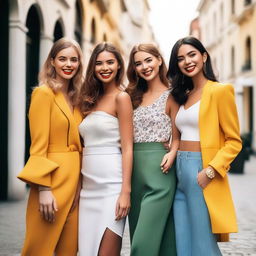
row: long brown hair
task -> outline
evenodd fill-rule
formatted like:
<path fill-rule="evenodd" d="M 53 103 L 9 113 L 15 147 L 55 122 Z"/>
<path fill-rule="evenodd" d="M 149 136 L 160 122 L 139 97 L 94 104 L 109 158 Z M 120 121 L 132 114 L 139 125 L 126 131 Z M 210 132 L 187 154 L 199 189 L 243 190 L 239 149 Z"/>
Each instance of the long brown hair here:
<path fill-rule="evenodd" d="M 150 54 L 156 57 L 157 58 L 161 58 L 162 62 L 161 66 L 159 68 L 159 76 L 161 81 L 167 88 L 170 86 L 169 81 L 166 76 L 167 72 L 167 68 L 163 58 L 158 49 L 152 44 L 140 44 L 133 47 L 130 53 L 129 61 L 127 71 L 127 77 L 129 81 L 129 83 L 126 91 L 128 92 L 131 97 L 132 102 L 134 110 L 137 107 L 141 104 L 143 95 L 148 89 L 147 81 L 137 75 L 136 69 L 134 61 L 134 56 L 137 52 L 142 51 Z"/>
<path fill-rule="evenodd" d="M 69 98 L 72 104 L 76 106 L 80 90 L 83 80 L 83 57 L 81 49 L 79 45 L 75 40 L 66 38 L 61 38 L 54 43 L 42 68 L 38 76 L 39 84 L 40 85 L 46 84 L 48 86 L 55 92 L 60 89 L 63 85 L 59 82 L 56 79 L 56 73 L 55 69 L 52 65 L 51 62 L 57 55 L 60 51 L 67 48 L 72 47 L 74 48 L 78 55 L 79 62 L 79 66 L 77 72 L 71 80 L 69 84 L 68 93 Z"/>
<path fill-rule="evenodd" d="M 117 60 L 119 67 L 115 79 L 118 86 L 122 85 L 123 80 L 124 76 L 124 62 L 120 52 L 113 44 L 104 42 L 105 43 L 99 43 L 94 49 L 89 60 L 89 61 L 84 82 L 82 86 L 80 95 L 79 104 L 81 110 L 84 115 L 87 115 L 97 103 L 104 93 L 103 83 L 96 77 L 95 72 L 96 61 L 98 56 L 101 52 L 105 51 L 109 52 L 113 54 Z"/>

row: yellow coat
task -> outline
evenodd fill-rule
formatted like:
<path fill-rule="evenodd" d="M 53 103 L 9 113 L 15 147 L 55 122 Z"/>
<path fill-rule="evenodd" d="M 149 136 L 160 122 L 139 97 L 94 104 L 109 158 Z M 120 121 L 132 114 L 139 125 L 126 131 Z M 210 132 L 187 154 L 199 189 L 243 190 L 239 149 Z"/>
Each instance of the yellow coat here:
<path fill-rule="evenodd" d="M 228 241 L 228 233 L 237 232 L 237 225 L 235 211 L 231 194 L 228 181 L 227 173 L 230 167 L 230 164 L 234 159 L 241 149 L 242 145 L 240 135 L 238 118 L 234 95 L 234 90 L 231 84 L 221 84 L 217 82 L 208 81 L 203 90 L 200 104 L 199 119 L 200 140 L 203 164 L 204 168 L 210 165 L 220 174 L 214 178 L 203 191 L 205 200 L 209 211 L 213 233 L 220 234 L 218 238 L 219 241 Z"/>
<path fill-rule="evenodd" d="M 68 248 L 71 240 L 76 251 L 77 249 L 77 208 L 71 218 L 69 213 L 75 194 L 79 178 L 80 170 L 80 157 L 82 149 L 78 130 L 78 126 L 83 119 L 79 110 L 75 108 L 73 114 L 71 111 L 61 91 L 55 93 L 47 86 L 45 85 L 35 88 L 32 94 L 29 116 L 31 140 L 30 157 L 23 170 L 19 173 L 18 178 L 32 185 L 31 186 L 28 203 L 26 219 L 27 223 L 26 230 L 26 237 L 22 255 L 40 255 L 44 256 L 53 254 L 58 242 L 66 243 Z M 53 223 L 49 223 L 40 217 L 37 185 L 50 186 L 58 204 L 58 211 L 56 214 L 56 221 Z M 69 232 L 68 236 L 62 233 Z M 68 228 L 67 224 L 71 220 L 72 226 L 70 222 Z M 72 253 L 68 255 L 77 255 Z M 70 241 L 65 241 L 66 238 Z M 60 255 L 67 255 L 63 253 Z"/>

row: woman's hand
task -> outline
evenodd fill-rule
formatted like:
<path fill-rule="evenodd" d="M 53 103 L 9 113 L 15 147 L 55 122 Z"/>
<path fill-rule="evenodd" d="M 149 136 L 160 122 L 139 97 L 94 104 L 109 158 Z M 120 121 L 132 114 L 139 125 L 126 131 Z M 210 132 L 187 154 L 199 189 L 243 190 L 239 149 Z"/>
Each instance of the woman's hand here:
<path fill-rule="evenodd" d="M 41 190 L 43 191 L 39 191 L 39 210 L 41 215 L 46 221 L 51 222 L 51 223 L 55 221 L 55 212 L 58 211 L 56 199 L 55 198 L 50 190 Z"/>
<path fill-rule="evenodd" d="M 166 174 L 170 171 L 169 170 L 171 167 L 174 161 L 176 154 L 174 154 L 174 153 L 170 151 L 171 152 L 166 153 L 163 158 L 161 164 L 160 164 L 162 172 Z"/>
<path fill-rule="evenodd" d="M 197 178 L 198 185 L 203 189 L 207 187 L 207 185 L 213 180 L 209 178 L 206 174 L 206 169 L 208 168 L 206 168 L 202 170 L 198 173 Z"/>
<path fill-rule="evenodd" d="M 122 218 L 127 216 L 129 212 L 131 206 L 130 199 L 130 193 L 121 192 L 116 204 L 116 213 L 115 211 L 116 219 L 114 220 L 120 220 Z"/>

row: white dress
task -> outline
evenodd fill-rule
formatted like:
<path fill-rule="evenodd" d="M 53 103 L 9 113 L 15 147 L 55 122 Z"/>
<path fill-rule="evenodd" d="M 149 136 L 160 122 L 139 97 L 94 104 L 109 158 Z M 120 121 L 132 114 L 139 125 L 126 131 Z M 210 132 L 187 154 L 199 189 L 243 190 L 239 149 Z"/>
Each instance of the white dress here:
<path fill-rule="evenodd" d="M 84 145 L 82 163 L 83 184 L 80 196 L 79 213 L 79 256 L 97 256 L 101 240 L 104 233 L 107 228 L 114 232 L 122 238 L 125 222 L 124 218 L 118 221 L 115 220 L 115 215 L 116 203 L 121 190 L 122 180 L 122 157 L 120 147 L 120 141 L 119 124 L 117 118 L 103 111 L 96 111 L 89 114 L 82 122 L 79 127 L 80 134 L 84 141 Z"/>

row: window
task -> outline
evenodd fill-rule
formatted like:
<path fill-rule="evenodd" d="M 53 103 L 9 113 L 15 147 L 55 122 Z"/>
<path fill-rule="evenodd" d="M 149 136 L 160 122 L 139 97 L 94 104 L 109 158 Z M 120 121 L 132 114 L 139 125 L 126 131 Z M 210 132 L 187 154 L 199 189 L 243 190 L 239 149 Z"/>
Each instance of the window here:
<path fill-rule="evenodd" d="M 252 1 L 250 0 L 244 0 L 244 6 L 246 6 L 252 3 Z"/>
<path fill-rule="evenodd" d="M 235 73 L 235 51 L 234 46 L 232 46 L 231 51 L 231 72 L 230 73 L 232 77 Z"/>
<path fill-rule="evenodd" d="M 234 15 L 235 13 L 235 0 L 231 0 L 231 14 Z"/>
<path fill-rule="evenodd" d="M 95 21 L 93 18 L 91 25 L 91 40 L 90 40 L 92 44 L 95 44 L 96 42 L 96 30 Z"/>
<path fill-rule="evenodd" d="M 252 65 L 251 58 L 251 38 L 249 37 L 247 37 L 245 47 L 245 61 L 243 66 L 242 67 L 242 71 L 246 71 L 251 70 L 251 63 Z"/>

